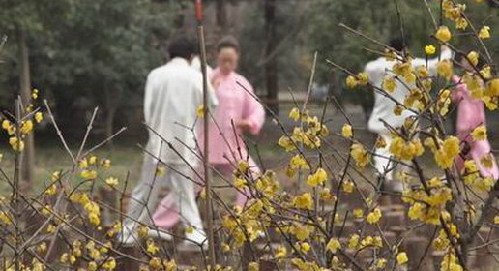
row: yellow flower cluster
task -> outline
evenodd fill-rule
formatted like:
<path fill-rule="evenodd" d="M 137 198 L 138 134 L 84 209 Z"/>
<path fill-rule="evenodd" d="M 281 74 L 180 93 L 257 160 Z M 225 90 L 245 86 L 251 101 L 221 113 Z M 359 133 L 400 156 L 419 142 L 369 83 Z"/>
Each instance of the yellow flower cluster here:
<path fill-rule="evenodd" d="M 387 75 L 386 75 L 383 80 L 382 85 L 383 89 L 388 92 L 391 93 L 393 93 L 395 90 L 397 86 L 396 80 L 393 76 Z"/>
<path fill-rule="evenodd" d="M 449 0 L 443 0 L 442 5 L 443 10 L 444 12 L 444 16 L 448 19 L 454 21 L 456 29 L 461 29 L 463 30 L 467 28 L 468 24 L 466 18 L 462 15 L 466 8 L 466 4 L 455 4 L 455 1 Z"/>
<path fill-rule="evenodd" d="M 301 209 L 306 209 L 311 210 L 313 206 L 313 199 L 310 193 L 305 193 L 303 194 L 295 197 L 293 201 L 295 207 Z"/>
<path fill-rule="evenodd" d="M 379 208 L 375 208 L 374 210 L 367 215 L 366 220 L 369 224 L 377 224 L 381 218 L 382 217 L 382 213 L 380 209 Z"/>
<path fill-rule="evenodd" d="M 260 193 L 265 196 L 270 197 L 274 197 L 280 189 L 281 187 L 275 172 L 271 170 L 267 170 L 258 178 L 254 181 L 254 188 Z"/>
<path fill-rule="evenodd" d="M 410 84 L 415 82 L 416 80 L 416 75 L 410 59 L 406 59 L 408 60 L 398 62 L 394 65 L 393 70 L 394 74 L 403 78 L 405 82 Z"/>
<path fill-rule="evenodd" d="M 399 253 L 398 253 L 396 257 L 397 263 L 397 264 L 402 265 L 406 264 L 408 261 L 408 257 L 406 253 L 405 252 L 401 252 Z"/>
<path fill-rule="evenodd" d="M 407 203 L 411 204 L 408 213 L 409 218 L 413 220 L 419 220 L 428 224 L 436 225 L 440 224 L 440 218 L 442 217 L 446 219 L 449 218 L 449 214 L 445 209 L 445 204 L 453 199 L 452 193 L 451 189 L 444 185 L 442 181 L 436 177 L 426 182 L 426 191 L 423 189 L 406 190 L 403 194 L 402 200 Z"/>
<path fill-rule="evenodd" d="M 90 223 L 95 226 L 99 226 L 101 222 L 100 217 L 101 213 L 100 212 L 100 206 L 95 202 L 91 200 L 90 199 L 87 194 L 83 193 L 75 193 L 71 196 L 71 200 L 77 203 L 84 208 L 84 209 L 87 213 L 88 218 Z"/>
<path fill-rule="evenodd" d="M 356 166 L 360 168 L 364 168 L 369 163 L 370 157 L 367 151 L 363 145 L 359 143 L 356 143 L 352 144 L 350 153 L 352 157 L 355 161 L 356 162 Z"/>
<path fill-rule="evenodd" d="M 173 258 L 172 260 L 162 259 L 158 257 L 152 257 L 149 261 L 148 267 L 151 269 L 145 269 L 145 267 L 144 267 L 140 270 L 152 270 L 157 271 L 161 270 L 168 271 L 176 271 L 178 267 L 178 266 L 175 260 Z"/>
<path fill-rule="evenodd" d="M 349 89 L 352 89 L 358 86 L 359 85 L 364 86 L 368 84 L 369 82 L 368 77 L 366 73 L 360 73 L 356 75 L 351 75 L 347 76 L 346 80 L 346 84 Z"/>
<path fill-rule="evenodd" d="M 421 156 L 424 152 L 424 148 L 419 138 L 415 138 L 410 141 L 405 140 L 399 136 L 395 136 L 390 146 L 390 151 L 394 156 L 396 158 L 403 161 L 410 161 L 417 157 Z"/>
<path fill-rule="evenodd" d="M 479 34 L 479 38 L 483 40 L 489 39 L 490 37 L 490 27 L 488 26 L 484 26 L 480 29 Z"/>
<path fill-rule="evenodd" d="M 475 190 L 486 192 L 490 191 L 493 186 L 494 186 L 495 182 L 492 177 L 482 177 L 475 162 L 472 160 L 468 160 L 464 162 L 464 168 L 462 174 L 463 179 L 465 184 L 469 187 Z"/>
<path fill-rule="evenodd" d="M 428 137 L 425 141 L 425 145 L 433 152 L 434 158 L 438 166 L 443 169 L 447 169 L 451 168 L 454 164 L 455 158 L 459 155 L 460 149 L 459 143 L 460 143 L 459 139 L 454 136 L 449 136 L 443 141 L 438 138 L 436 143 L 434 138 Z"/>
<path fill-rule="evenodd" d="M 427 55 L 431 55 L 435 54 L 436 50 L 436 47 L 432 45 L 426 45 L 425 48 L 425 52 Z"/>
<path fill-rule="evenodd" d="M 472 136 L 475 141 L 483 141 L 487 139 L 487 131 L 485 126 L 484 125 L 480 125 L 472 131 Z"/>
<path fill-rule="evenodd" d="M 309 175 L 307 179 L 307 184 L 311 186 L 311 187 L 322 186 L 326 182 L 328 178 L 328 174 L 327 173 L 323 168 L 319 167 L 316 171 L 315 173 Z"/>
<path fill-rule="evenodd" d="M 7 212 L 3 211 L 0 211 L 0 220 L 2 223 L 2 224 L 6 225 L 10 225 L 12 224 L 12 220 L 10 216 Z"/>
<path fill-rule="evenodd" d="M 447 79 L 448 80 L 452 79 L 451 78 L 454 74 L 454 69 L 453 62 L 450 60 L 446 60 L 448 59 L 440 61 L 437 65 L 437 74 Z"/>
<path fill-rule="evenodd" d="M 16 123 L 12 123 L 12 122 L 6 119 L 2 121 L 2 129 L 5 130 L 10 137 L 9 139 L 9 143 L 14 151 L 18 152 L 22 152 L 25 146 L 24 141 L 25 137 L 33 133 L 34 129 L 34 122 L 39 123 L 43 121 L 43 113 L 40 111 L 38 111 L 34 114 L 27 114 L 23 119 L 23 120 Z M 35 101 L 38 97 L 39 91 L 35 88 L 32 92 L 32 96 Z M 25 108 L 25 112 L 30 113 L 33 109 L 33 105 L 29 105 Z"/>
<path fill-rule="evenodd" d="M 316 116 L 312 117 L 308 116 L 302 118 L 303 127 L 295 127 L 291 136 L 284 135 L 280 137 L 278 144 L 288 152 L 296 149 L 296 145 L 301 142 L 306 146 L 311 149 L 317 148 L 321 146 L 321 141 L 320 137 L 323 136 L 324 137 L 329 135 L 329 131 L 327 127 L 320 122 Z"/>
<path fill-rule="evenodd" d="M 449 106 L 450 106 L 452 102 L 451 97 L 451 91 L 448 89 L 443 89 L 439 91 L 438 98 L 435 104 L 431 109 L 432 113 L 434 112 L 438 112 L 441 116 L 446 116 L 449 111 Z"/>
<path fill-rule="evenodd" d="M 348 242 L 348 248 L 352 250 L 359 250 L 364 249 L 368 247 L 379 248 L 383 247 L 383 242 L 381 237 L 379 236 L 367 236 L 361 240 L 361 237 L 357 234 L 352 234 L 349 239 Z"/>
<path fill-rule="evenodd" d="M 493 79 L 492 79 L 487 82 L 483 100 L 485 104 L 489 110 L 496 110 L 499 106 L 499 78 L 495 78 Z"/>
<path fill-rule="evenodd" d="M 341 245 L 338 239 L 336 238 L 331 238 L 327 244 L 326 247 L 326 249 L 333 253 L 337 253 L 337 252 L 341 247 Z"/>
<path fill-rule="evenodd" d="M 353 130 L 351 125 L 347 124 L 344 124 L 341 131 L 342 136 L 348 139 L 352 138 L 353 134 Z"/>
<path fill-rule="evenodd" d="M 288 177 L 293 177 L 299 169 L 300 170 L 308 170 L 309 168 L 308 162 L 306 160 L 301 154 L 297 154 L 291 158 L 287 168 L 286 169 L 286 173 Z"/>
<path fill-rule="evenodd" d="M 459 264 L 456 256 L 455 253 L 447 253 L 443 258 L 440 266 L 441 266 L 440 270 L 443 271 L 460 271 L 464 270 L 463 267 Z"/>

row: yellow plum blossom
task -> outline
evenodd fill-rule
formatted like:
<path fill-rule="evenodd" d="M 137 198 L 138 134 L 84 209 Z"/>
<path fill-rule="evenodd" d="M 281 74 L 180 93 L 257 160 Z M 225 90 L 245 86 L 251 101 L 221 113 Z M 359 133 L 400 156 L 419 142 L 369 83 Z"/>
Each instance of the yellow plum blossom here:
<path fill-rule="evenodd" d="M 490 37 L 490 27 L 488 26 L 484 26 L 480 29 L 479 34 L 479 38 L 483 40 L 491 38 Z"/>
<path fill-rule="evenodd" d="M 34 125 L 32 121 L 30 120 L 26 120 L 21 123 L 21 127 L 20 130 L 21 134 L 26 135 L 30 134 L 33 130 Z"/>
<path fill-rule="evenodd" d="M 351 181 L 344 181 L 342 184 L 342 190 L 343 192 L 348 194 L 353 192 L 355 187 L 355 184 Z"/>
<path fill-rule="evenodd" d="M 487 131 L 485 126 L 484 125 L 480 125 L 472 131 L 472 136 L 475 141 L 481 141 L 486 140 L 487 136 Z"/>
<path fill-rule="evenodd" d="M 447 26 L 440 26 L 435 35 L 435 36 L 439 41 L 446 42 L 450 41 L 452 37 L 452 34 L 450 30 Z"/>
<path fill-rule="evenodd" d="M 437 73 L 448 80 L 450 80 L 450 79 L 454 73 L 452 61 L 448 60 L 441 60 L 437 65 Z"/>
<path fill-rule="evenodd" d="M 425 48 L 425 52 L 427 55 L 431 55 L 435 54 L 436 50 L 435 46 L 431 45 L 426 45 Z"/>
<path fill-rule="evenodd" d="M 54 184 L 53 184 L 49 186 L 44 192 L 45 195 L 52 196 L 56 195 L 57 191 L 57 186 Z"/>
<path fill-rule="evenodd" d="M 88 180 L 93 180 L 97 178 L 97 171 L 95 170 L 82 170 L 80 173 L 80 177 L 81 177 Z"/>
<path fill-rule="evenodd" d="M 396 81 L 394 77 L 387 75 L 386 75 L 383 80 L 382 85 L 383 89 L 390 93 L 394 92 L 396 88 Z"/>
<path fill-rule="evenodd" d="M 36 112 L 34 116 L 34 118 L 37 123 L 41 123 L 43 121 L 44 117 L 42 112 Z"/>
<path fill-rule="evenodd" d="M 476 66 L 479 62 L 479 54 L 475 51 L 470 51 L 467 55 L 468 60 L 470 61 L 473 66 Z"/>
<path fill-rule="evenodd" d="M 296 208 L 303 209 L 307 209 L 311 210 L 313 205 L 313 201 L 312 197 L 310 193 L 304 193 L 303 195 L 295 197 L 293 201 L 294 204 Z"/>
<path fill-rule="evenodd" d="M 103 268 L 106 270 L 114 270 L 116 267 L 116 262 L 114 258 L 113 257 L 109 257 L 102 265 L 102 269 Z"/>
<path fill-rule="evenodd" d="M 355 88 L 358 84 L 358 80 L 352 75 L 348 75 L 350 76 L 347 76 L 346 80 L 346 84 L 348 88 L 352 89 Z"/>
<path fill-rule="evenodd" d="M 297 121 L 299 120 L 301 115 L 300 111 L 297 107 L 293 107 L 295 108 L 292 108 L 288 115 L 290 119 L 295 120 L 293 121 Z"/>
<path fill-rule="evenodd" d="M 381 210 L 379 208 L 375 208 L 374 210 L 367 215 L 366 219 L 369 224 L 374 224 L 378 223 L 382 216 Z"/>
<path fill-rule="evenodd" d="M 147 252 L 151 254 L 152 255 L 154 255 L 158 253 L 160 249 L 159 248 L 152 239 L 148 239 L 147 242 Z"/>
<path fill-rule="evenodd" d="M 9 138 L 9 143 L 13 149 L 14 151 L 21 152 L 24 150 L 24 141 L 14 136 Z"/>
<path fill-rule="evenodd" d="M 12 224 L 12 220 L 8 214 L 8 213 L 4 211 L 0 211 L 0 221 L 5 225 L 10 225 Z"/>
<path fill-rule="evenodd" d="M 104 182 L 111 187 L 113 187 L 117 186 L 119 182 L 118 178 L 113 177 L 109 177 L 105 179 Z"/>
<path fill-rule="evenodd" d="M 362 144 L 358 143 L 354 143 L 351 148 L 351 152 L 350 152 L 352 157 L 356 162 L 357 167 L 362 168 L 364 168 L 369 162 L 369 156 L 367 151 Z"/>
<path fill-rule="evenodd" d="M 401 252 L 397 254 L 396 259 L 398 264 L 401 265 L 406 264 L 408 262 L 408 258 L 406 253 L 405 252 Z"/>
<path fill-rule="evenodd" d="M 326 247 L 327 250 L 333 253 L 337 253 L 337 252 L 341 247 L 341 245 L 338 239 L 336 238 L 331 238 L 327 244 Z"/>
<path fill-rule="evenodd" d="M 352 127 L 352 126 L 348 124 L 344 124 L 341 131 L 342 136 L 346 138 L 351 138 L 353 134 Z"/>
<path fill-rule="evenodd" d="M 204 111 L 204 107 L 201 103 L 201 105 L 198 105 L 196 109 L 196 115 L 199 119 L 203 119 L 204 118 L 204 114 L 205 110 Z"/>
<path fill-rule="evenodd" d="M 328 177 L 328 175 L 326 171 L 323 168 L 319 167 L 314 174 L 309 175 L 307 180 L 307 184 L 313 187 L 315 187 L 319 185 L 323 185 L 326 181 Z"/>

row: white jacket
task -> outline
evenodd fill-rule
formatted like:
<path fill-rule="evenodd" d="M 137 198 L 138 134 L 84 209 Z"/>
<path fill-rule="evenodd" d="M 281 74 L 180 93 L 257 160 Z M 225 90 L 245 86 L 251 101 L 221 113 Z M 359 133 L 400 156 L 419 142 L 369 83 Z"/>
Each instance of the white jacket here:
<path fill-rule="evenodd" d="M 195 165 L 197 161 L 193 152 L 196 146 L 195 141 L 195 124 L 197 107 L 203 104 L 202 74 L 191 67 L 186 59 L 180 58 L 174 58 L 165 65 L 155 69 L 148 75 L 145 89 L 144 108 L 144 115 L 146 124 L 163 137 L 166 141 L 171 143 L 176 152 L 169 148 L 165 142 L 162 143 L 161 138 L 153 132 L 149 130 L 149 139 L 146 149 L 157 157 L 160 157 L 163 162 L 171 164 L 185 164 L 185 162 Z M 214 108 L 218 103 L 217 99 L 213 90 L 209 87 L 209 105 Z"/>
<path fill-rule="evenodd" d="M 368 122 L 368 130 L 374 133 L 381 134 L 389 134 L 389 130 L 385 126 L 381 119 L 393 127 L 397 128 L 402 126 L 406 118 L 415 115 L 415 113 L 409 110 L 404 110 L 400 116 L 396 116 L 394 113 L 396 103 L 376 90 L 374 94 L 375 99 L 372 113 Z M 367 73 L 370 83 L 379 88 L 382 88 L 382 84 L 384 77 L 388 74 L 393 75 L 392 69 L 396 62 L 387 60 L 384 56 L 379 58 L 366 64 L 365 72 Z M 426 66 L 431 76 L 436 75 L 439 58 L 436 58 L 427 60 L 422 58 L 416 58 L 412 60 L 412 66 L 415 68 L 421 66 Z M 401 83 L 397 81 L 397 86 L 394 92 L 389 94 L 398 102 L 403 104 L 404 100 L 410 89 L 409 89 Z M 453 54 L 449 48 L 442 51 L 440 56 L 440 60 L 448 59 L 452 58 Z M 406 84 L 411 88 L 415 85 L 413 84 Z"/>

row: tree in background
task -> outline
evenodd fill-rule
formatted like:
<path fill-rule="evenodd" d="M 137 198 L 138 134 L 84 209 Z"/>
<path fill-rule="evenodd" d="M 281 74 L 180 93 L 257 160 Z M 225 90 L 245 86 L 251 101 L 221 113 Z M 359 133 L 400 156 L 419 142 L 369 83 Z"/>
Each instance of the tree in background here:
<path fill-rule="evenodd" d="M 165 55 L 163 51 L 165 41 L 174 30 L 171 26 L 176 23 L 179 4 L 173 1 L 114 0 L 108 1 L 100 0 L 92 1 L 77 0 L 68 2 L 64 14 L 51 12 L 47 12 L 39 32 L 29 34 L 27 47 L 31 47 L 31 55 L 33 82 L 47 94 L 54 97 L 56 112 L 64 128 L 82 127 L 81 123 L 87 120 L 78 107 L 85 106 L 89 108 L 99 105 L 104 114 L 98 114 L 105 126 L 100 129 L 103 134 L 111 135 L 118 111 L 123 105 L 138 104 L 142 103 L 142 92 L 145 76 L 149 70 L 161 64 Z M 23 7 L 15 7 L 19 12 L 23 13 L 36 8 L 40 1 L 24 2 Z M 14 6 L 7 4 L 1 6 L 10 7 L 0 14 L 0 21 L 8 21 L 14 10 Z M 3 85 L 9 85 L 16 73 L 12 72 L 2 81 Z M 10 45 L 9 53 L 13 53 L 18 46 Z M 20 61 L 11 61 L 15 66 L 23 63 Z M 32 22 L 32 18 L 26 20 Z"/>
<path fill-rule="evenodd" d="M 0 27 L 5 35 L 12 37 L 13 43 L 16 50 L 10 56 L 12 60 L 16 63 L 16 67 L 12 70 L 18 83 L 9 86 L 5 88 L 9 93 L 15 93 L 15 96 L 19 95 L 24 106 L 32 104 L 31 94 L 33 89 L 32 80 L 32 65 L 30 61 L 31 49 L 29 46 L 29 40 L 32 35 L 40 34 L 46 31 L 46 24 L 54 16 L 63 16 L 70 2 L 65 0 L 57 0 L 46 3 L 39 1 L 31 0 L 23 1 L 1 0 L 0 5 L 2 8 L 0 11 Z M 26 150 L 22 158 L 22 180 L 26 182 L 31 183 L 34 177 L 35 152 L 34 137 L 32 134 L 26 136 L 25 142 Z M 13 89 L 18 89 L 18 91 L 11 92 Z"/>

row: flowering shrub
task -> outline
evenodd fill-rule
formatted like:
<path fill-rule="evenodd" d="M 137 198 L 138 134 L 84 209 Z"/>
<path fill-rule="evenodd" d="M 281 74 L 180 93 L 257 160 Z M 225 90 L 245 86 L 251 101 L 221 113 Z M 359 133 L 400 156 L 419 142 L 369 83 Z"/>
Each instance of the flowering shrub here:
<path fill-rule="evenodd" d="M 373 146 L 361 141 L 351 123 L 345 123 L 339 131 L 331 131 L 320 116 L 313 116 L 305 106 L 292 108 L 288 116 L 295 126 L 288 134 L 285 128 L 277 144 L 290 155 L 284 174 L 302 184 L 302 189 L 290 192 L 281 186 L 278 172 L 267 170 L 257 175 L 252 173 L 248 161 L 242 159 L 235 166 L 233 180 L 226 180 L 232 188 L 245 192 L 250 199 L 244 208 L 229 206 L 218 197 L 217 190 L 201 192 L 201 199 L 210 191 L 220 219 L 210 231 L 215 232 L 218 246 L 216 267 L 210 267 L 203 261 L 199 268 L 213 270 L 234 270 L 243 265 L 245 270 L 273 269 L 324 270 L 371 270 L 418 269 L 426 262 L 437 260 L 440 270 L 458 271 L 472 268 L 470 259 L 478 250 L 492 253 L 497 241 L 494 229 L 499 222 L 495 209 L 499 186 L 493 178 L 481 176 L 475 161 L 466 160 L 462 170 L 457 169 L 455 161 L 463 151 L 463 145 L 457 137 L 446 133 L 443 124 L 452 106 L 450 100 L 455 85 L 450 78 L 457 73 L 452 60 L 440 60 L 437 66 L 438 77 L 432 77 L 425 65 L 413 68 L 411 53 L 397 51 L 385 44 L 384 56 L 396 62 L 392 70 L 385 77 L 381 88 L 371 85 L 367 73 L 347 71 L 334 62 L 329 62 L 347 74 L 346 86 L 354 90 L 360 86 L 368 86 L 388 97 L 395 91 L 397 83 L 404 82 L 413 85 L 402 103 L 398 103 L 393 114 L 398 116 L 408 109 L 416 115 L 407 119 L 402 127 L 389 127 L 393 141 L 389 144 L 380 136 Z M 125 191 L 118 191 L 120 180 L 107 173 L 112 161 L 92 154 L 99 145 L 84 152 L 87 135 L 76 154 L 69 149 L 55 121 L 50 118 L 72 160 L 73 167 L 52 173 L 50 181 L 41 195 L 26 195 L 19 193 L 20 176 L 17 169 L 14 177 L 4 176 L 13 192 L 1 200 L 0 207 L 1 240 L 4 247 L 2 267 L 7 270 L 114 270 L 134 262 L 139 270 L 178 270 L 180 260 L 164 243 L 147 236 L 151 226 L 141 225 L 135 230 L 144 243 L 138 249 L 140 255 L 121 248 L 115 240 L 121 229 L 126 206 L 116 206 L 116 199 L 125 199 Z M 434 24 L 434 43 L 423 48 L 428 56 L 444 45 L 466 58 L 476 71 L 460 74 L 475 99 L 481 99 L 489 110 L 497 110 L 499 103 L 499 81 L 484 42 L 490 38 L 490 26 L 475 27 L 465 16 L 465 6 L 450 0 L 440 0 L 443 17 L 454 23 L 455 32 L 471 29 L 480 47 L 466 53 L 452 45 L 453 30 L 449 27 Z M 382 190 L 364 173 L 371 167 L 375 149 L 389 147 L 393 163 L 406 166 L 397 175 L 400 182 L 404 183 L 404 191 L 388 195 L 401 200 L 402 207 L 395 211 L 381 202 Z M 18 169 L 25 139 L 45 117 L 42 111 L 34 106 L 16 103 L 16 111 L 2 122 L 2 128 L 8 136 Z M 324 146 L 335 149 L 330 143 L 331 137 L 341 137 L 348 145 L 349 152 L 334 154 L 337 164 L 324 157 Z M 475 141 L 486 140 L 487 128 L 481 125 L 471 133 Z M 427 154 L 439 170 L 429 173 L 422 163 Z M 481 159 L 482 166 L 491 167 L 494 162 L 490 154 Z M 115 201 L 98 196 L 98 187 L 103 187 L 106 195 L 115 195 Z M 166 167 L 159 165 L 155 174 L 163 175 Z M 479 59 L 484 59 L 488 64 L 478 70 Z M 40 94 L 33 89 L 32 97 L 35 102 Z M 445 81 L 444 87 L 437 87 L 436 80 Z M 204 110 L 200 107 L 197 113 L 201 119 Z M 281 119 L 275 121 L 282 127 Z"/>

